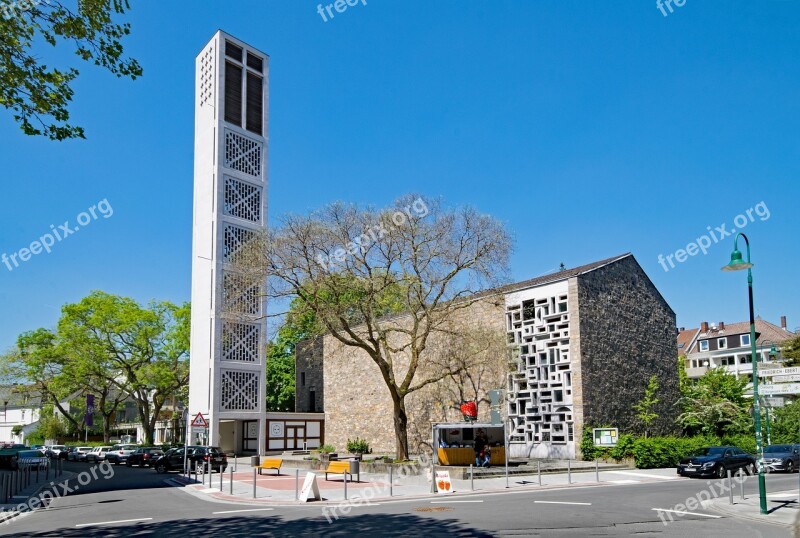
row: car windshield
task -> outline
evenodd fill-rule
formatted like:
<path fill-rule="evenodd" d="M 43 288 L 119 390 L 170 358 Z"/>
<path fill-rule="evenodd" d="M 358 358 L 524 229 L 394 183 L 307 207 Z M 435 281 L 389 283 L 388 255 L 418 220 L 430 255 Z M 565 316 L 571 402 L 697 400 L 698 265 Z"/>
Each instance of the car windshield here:
<path fill-rule="evenodd" d="M 723 447 L 706 447 L 696 451 L 692 456 L 711 456 L 722 455 L 726 449 Z"/>
<path fill-rule="evenodd" d="M 766 453 L 788 453 L 792 451 L 790 445 L 773 445 L 765 448 L 764 451 Z"/>

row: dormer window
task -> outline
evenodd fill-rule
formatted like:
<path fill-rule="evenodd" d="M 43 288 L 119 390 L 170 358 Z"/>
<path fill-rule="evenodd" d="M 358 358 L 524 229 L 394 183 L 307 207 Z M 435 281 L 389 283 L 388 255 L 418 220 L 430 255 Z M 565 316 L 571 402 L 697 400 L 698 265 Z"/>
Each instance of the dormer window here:
<path fill-rule="evenodd" d="M 740 340 L 741 346 L 748 346 L 751 344 L 750 335 L 748 334 L 742 334 L 744 335 L 740 335 Z"/>
<path fill-rule="evenodd" d="M 699 342 L 699 347 L 700 351 L 708 351 L 709 347 L 709 344 L 707 340 L 704 340 Z"/>
<path fill-rule="evenodd" d="M 726 349 L 727 347 L 727 339 L 725 338 L 719 338 L 717 341 L 718 349 Z"/>

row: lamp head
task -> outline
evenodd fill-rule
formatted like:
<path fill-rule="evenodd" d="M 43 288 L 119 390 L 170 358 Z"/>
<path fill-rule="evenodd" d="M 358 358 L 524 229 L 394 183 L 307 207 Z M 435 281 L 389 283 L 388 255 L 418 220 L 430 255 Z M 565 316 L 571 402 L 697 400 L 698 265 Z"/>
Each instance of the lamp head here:
<path fill-rule="evenodd" d="M 747 269 L 751 268 L 754 264 L 747 262 L 743 261 L 742 254 L 740 250 L 735 247 L 735 248 L 731 255 L 731 261 L 726 265 L 721 268 L 721 270 L 726 271 L 735 271 Z"/>

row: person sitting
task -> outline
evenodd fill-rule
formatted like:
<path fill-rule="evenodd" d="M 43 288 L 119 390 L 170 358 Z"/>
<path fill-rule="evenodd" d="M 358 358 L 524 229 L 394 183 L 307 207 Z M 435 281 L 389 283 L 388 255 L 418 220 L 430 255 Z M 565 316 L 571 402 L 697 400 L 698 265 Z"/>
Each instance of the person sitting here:
<path fill-rule="evenodd" d="M 479 456 L 479 462 L 478 466 L 481 467 L 486 467 L 486 468 L 490 467 L 490 447 L 487 445 L 481 452 Z"/>

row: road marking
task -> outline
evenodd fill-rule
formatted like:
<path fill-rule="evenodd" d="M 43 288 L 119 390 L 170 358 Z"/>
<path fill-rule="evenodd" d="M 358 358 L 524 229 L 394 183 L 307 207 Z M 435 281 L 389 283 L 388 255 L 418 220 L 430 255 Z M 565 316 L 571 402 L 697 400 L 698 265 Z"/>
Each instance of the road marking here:
<path fill-rule="evenodd" d="M 92 523 L 88 523 L 80 524 L 75 525 L 76 528 L 91 526 L 110 525 L 121 523 L 125 523 L 141 521 L 148 521 L 154 518 L 139 518 L 137 519 L 133 519 L 112 521 Z"/>
<path fill-rule="evenodd" d="M 461 503 L 480 503 L 485 502 L 482 500 L 454 500 L 450 501 L 431 501 L 431 504 L 440 504 Z"/>
<path fill-rule="evenodd" d="M 620 480 L 613 480 L 607 481 L 607 483 L 620 484 L 637 484 L 641 482 L 637 480 L 622 479 Z"/>
<path fill-rule="evenodd" d="M 652 508 L 651 510 L 655 511 L 666 512 L 676 513 L 682 515 L 693 515 L 711 518 L 720 518 L 723 516 L 712 515 L 700 513 L 691 512 L 674 510 L 670 509 Z"/>
<path fill-rule="evenodd" d="M 668 480 L 675 480 L 679 478 L 675 476 L 657 475 L 653 474 L 635 472 L 625 471 L 602 471 L 604 472 L 620 474 L 630 476 L 642 477 L 647 478 L 652 478 Z"/>
<path fill-rule="evenodd" d="M 591 503 L 579 502 L 572 502 L 550 501 L 540 501 L 536 500 L 538 501 L 534 501 L 534 503 L 543 504 L 551 504 L 574 505 L 582 505 L 589 506 L 593 504 Z"/>
<path fill-rule="evenodd" d="M 258 509 L 248 509 L 234 510 L 226 511 L 212 512 L 213 515 L 221 514 L 242 513 L 248 512 L 271 511 L 275 508 L 260 508 Z"/>

